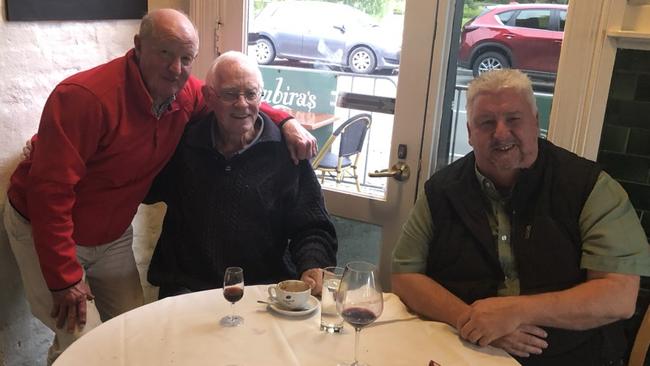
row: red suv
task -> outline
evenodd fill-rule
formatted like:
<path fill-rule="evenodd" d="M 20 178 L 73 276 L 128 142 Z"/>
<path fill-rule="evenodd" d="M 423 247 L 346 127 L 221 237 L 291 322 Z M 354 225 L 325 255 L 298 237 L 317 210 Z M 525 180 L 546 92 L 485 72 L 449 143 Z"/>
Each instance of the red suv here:
<path fill-rule="evenodd" d="M 488 7 L 479 15 L 467 22 L 462 28 L 458 62 L 461 67 L 472 69 L 474 76 L 493 69 L 510 68 L 516 68 L 535 76 L 554 79 L 557 69 L 567 10 L 567 5 L 555 4 L 511 4 Z"/>

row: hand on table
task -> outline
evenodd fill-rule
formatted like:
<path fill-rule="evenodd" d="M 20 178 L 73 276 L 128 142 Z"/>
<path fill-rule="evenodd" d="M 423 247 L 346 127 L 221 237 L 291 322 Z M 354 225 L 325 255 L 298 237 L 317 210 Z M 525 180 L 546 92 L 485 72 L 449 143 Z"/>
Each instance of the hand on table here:
<path fill-rule="evenodd" d="M 486 346 L 496 340 L 512 333 L 522 324 L 519 314 L 519 309 L 517 297 L 493 297 L 476 301 L 459 317 L 456 326 L 462 339 L 481 346 Z"/>
<path fill-rule="evenodd" d="M 542 328 L 531 325 L 522 325 L 513 332 L 507 335 L 497 339 L 490 344 L 495 347 L 501 348 L 510 354 L 521 357 L 528 357 L 532 354 L 540 354 L 548 347 L 548 343 L 545 340 L 547 334 Z"/>
<path fill-rule="evenodd" d="M 313 268 L 303 272 L 300 279 L 305 282 L 309 284 L 311 288 L 311 295 L 319 295 L 322 290 L 322 269 L 318 268 Z"/>
<path fill-rule="evenodd" d="M 87 284 L 82 280 L 73 286 L 64 290 L 56 291 L 51 292 L 53 301 L 53 305 L 51 311 L 50 316 L 57 319 L 56 326 L 61 330 L 65 325 L 67 333 L 74 333 L 76 327 L 82 331 L 86 323 L 86 301 L 95 299 Z"/>
<path fill-rule="evenodd" d="M 306 129 L 302 127 L 298 121 L 292 118 L 285 123 L 282 128 L 282 132 L 287 142 L 289 152 L 294 163 L 298 164 L 300 160 L 310 159 L 316 155 L 318 151 L 317 141 Z"/>

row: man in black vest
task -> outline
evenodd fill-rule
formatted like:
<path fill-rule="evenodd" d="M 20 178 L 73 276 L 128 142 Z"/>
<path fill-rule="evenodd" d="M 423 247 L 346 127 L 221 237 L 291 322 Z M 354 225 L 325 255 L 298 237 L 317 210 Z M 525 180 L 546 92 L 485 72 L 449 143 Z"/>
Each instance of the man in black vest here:
<path fill-rule="evenodd" d="M 620 322 L 633 314 L 639 286 L 639 275 L 650 275 L 650 252 L 645 234 L 623 188 L 594 163 L 538 138 L 539 131 L 536 105 L 530 80 L 518 70 L 500 70 L 483 74 L 471 83 L 467 95 L 468 133 L 473 152 L 432 176 L 418 199 L 393 253 L 392 289 L 410 308 L 426 317 L 447 323 L 456 328 L 463 339 L 481 346 L 490 345 L 504 349 L 525 365 L 622 365 L 626 344 Z"/>

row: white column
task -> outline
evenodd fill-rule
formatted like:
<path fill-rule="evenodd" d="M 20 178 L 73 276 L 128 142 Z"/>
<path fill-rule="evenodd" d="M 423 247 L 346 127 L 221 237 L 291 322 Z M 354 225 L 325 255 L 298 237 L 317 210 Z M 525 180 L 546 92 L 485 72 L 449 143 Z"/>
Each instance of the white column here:
<path fill-rule="evenodd" d="M 607 30 L 621 27 L 626 4 L 626 0 L 571 0 L 569 4 L 569 8 L 558 70 L 558 74 L 553 101 L 548 138 L 554 143 L 594 161 L 597 156 L 616 51 L 616 42 L 607 35 Z"/>

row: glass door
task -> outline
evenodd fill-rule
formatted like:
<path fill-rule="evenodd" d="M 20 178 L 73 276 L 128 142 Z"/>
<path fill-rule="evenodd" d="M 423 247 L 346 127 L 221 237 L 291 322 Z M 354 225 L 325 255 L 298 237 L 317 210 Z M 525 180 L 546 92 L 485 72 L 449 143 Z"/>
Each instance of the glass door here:
<path fill-rule="evenodd" d="M 540 136 L 545 139 L 548 135 L 552 102 L 568 8 L 568 0 L 541 0 L 534 3 L 512 3 L 505 0 L 490 2 L 471 0 L 458 0 L 455 18 L 457 22 L 450 35 L 455 46 L 450 52 L 450 62 L 457 65 L 456 69 L 449 73 L 446 86 L 447 93 L 445 105 L 451 105 L 449 122 L 444 124 L 449 132 L 439 145 L 438 158 L 431 170 L 435 171 L 470 152 L 472 148 L 468 143 L 465 99 L 468 83 L 480 73 L 494 69 L 507 68 L 516 68 L 526 73 L 531 79 L 539 114 Z"/>
<path fill-rule="evenodd" d="M 288 109 L 318 140 L 322 153 L 313 163 L 324 189 L 384 200 L 386 196 L 386 179 L 370 177 L 367 173 L 388 167 L 399 73 L 405 2 L 392 1 L 376 2 L 356 2 L 357 7 L 346 4 L 351 1 L 272 1 L 250 0 L 247 23 L 247 52 L 258 60 L 265 80 L 265 94 L 263 100 L 270 104 Z M 351 123 L 350 119 L 361 115 L 363 121 Z M 339 137 L 328 141 L 334 134 Z"/>

